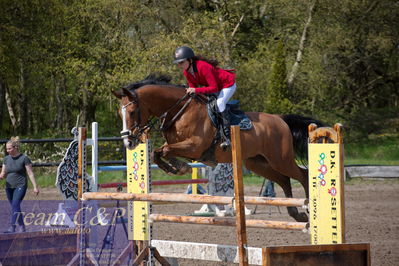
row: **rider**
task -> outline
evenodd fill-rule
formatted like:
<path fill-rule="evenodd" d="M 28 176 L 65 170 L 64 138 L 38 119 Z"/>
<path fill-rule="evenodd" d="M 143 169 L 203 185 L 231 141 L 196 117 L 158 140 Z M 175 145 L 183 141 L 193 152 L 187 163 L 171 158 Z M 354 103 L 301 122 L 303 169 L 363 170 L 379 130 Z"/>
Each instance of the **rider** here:
<path fill-rule="evenodd" d="M 177 63 L 179 68 L 182 69 L 189 86 L 186 90 L 188 94 L 194 93 L 199 94 L 208 94 L 217 93 L 217 104 L 218 110 L 222 117 L 223 125 L 221 128 L 221 134 L 224 140 L 220 145 L 223 150 L 230 146 L 230 142 L 229 138 L 230 134 L 230 118 L 227 110 L 226 109 L 226 104 L 233 95 L 236 90 L 235 75 L 234 70 L 225 70 L 218 67 L 218 61 L 214 60 L 210 60 L 199 55 L 196 56 L 191 48 L 186 46 L 181 46 L 175 50 L 173 63 Z"/>

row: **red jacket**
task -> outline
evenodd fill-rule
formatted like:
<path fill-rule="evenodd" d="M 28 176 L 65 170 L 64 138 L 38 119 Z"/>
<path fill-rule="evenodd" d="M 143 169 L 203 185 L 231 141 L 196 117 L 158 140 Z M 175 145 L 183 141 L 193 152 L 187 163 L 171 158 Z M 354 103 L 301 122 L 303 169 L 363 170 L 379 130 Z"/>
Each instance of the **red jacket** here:
<path fill-rule="evenodd" d="M 235 74 L 229 71 L 220 68 L 216 68 L 210 64 L 204 61 L 199 60 L 195 62 L 194 71 L 194 75 L 185 70 L 184 74 L 187 80 L 189 87 L 196 88 L 195 93 L 204 93 L 206 94 L 219 92 L 224 88 L 232 86 L 235 82 Z"/>

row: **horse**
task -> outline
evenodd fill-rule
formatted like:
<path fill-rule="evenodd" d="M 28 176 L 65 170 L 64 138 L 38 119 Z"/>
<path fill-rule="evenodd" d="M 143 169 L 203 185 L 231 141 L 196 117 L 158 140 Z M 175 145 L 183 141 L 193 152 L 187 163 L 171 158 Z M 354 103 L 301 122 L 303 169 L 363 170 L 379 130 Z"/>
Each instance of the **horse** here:
<path fill-rule="evenodd" d="M 140 143 L 144 135 L 154 127 L 157 121 L 161 121 L 160 129 L 166 142 L 160 147 L 153 150 L 153 158 L 155 163 L 168 174 L 183 174 L 191 172 L 190 166 L 176 157 L 199 161 L 212 166 L 216 163 L 231 163 L 232 159 L 231 152 L 224 151 L 217 144 L 213 143 L 217 130 L 212 124 L 207 112 L 204 97 L 188 95 L 183 86 L 169 84 L 170 79 L 151 76 L 143 80 L 131 84 L 113 92 L 120 102 L 119 114 L 122 118 L 123 126 L 122 137 L 126 148 L 133 149 Z M 242 147 L 242 158 L 247 169 L 278 184 L 283 190 L 286 197 L 293 198 L 290 178 L 297 180 L 304 188 L 306 196 L 308 198 L 308 170 L 298 166 L 295 160 L 296 152 L 304 158 L 307 152 L 308 125 L 312 123 L 322 126 L 322 123 L 312 118 L 303 117 L 298 115 L 281 115 L 258 112 L 246 112 L 253 125 L 252 129 L 240 132 Z M 289 215 L 299 222 L 307 222 L 308 218 L 306 213 L 298 211 L 297 207 L 287 207 Z"/>

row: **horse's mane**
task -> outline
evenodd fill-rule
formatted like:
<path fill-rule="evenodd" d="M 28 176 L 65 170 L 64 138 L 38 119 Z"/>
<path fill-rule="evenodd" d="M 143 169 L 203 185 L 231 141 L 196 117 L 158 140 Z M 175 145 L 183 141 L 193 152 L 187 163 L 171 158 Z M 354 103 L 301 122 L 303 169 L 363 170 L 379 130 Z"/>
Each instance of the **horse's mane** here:
<path fill-rule="evenodd" d="M 181 85 L 169 84 L 172 79 L 170 76 L 162 74 L 156 73 L 151 73 L 151 74 L 141 81 L 133 82 L 123 87 L 123 88 L 131 90 L 135 90 L 143 86 L 148 85 L 166 85 L 184 88 L 187 86 Z"/>

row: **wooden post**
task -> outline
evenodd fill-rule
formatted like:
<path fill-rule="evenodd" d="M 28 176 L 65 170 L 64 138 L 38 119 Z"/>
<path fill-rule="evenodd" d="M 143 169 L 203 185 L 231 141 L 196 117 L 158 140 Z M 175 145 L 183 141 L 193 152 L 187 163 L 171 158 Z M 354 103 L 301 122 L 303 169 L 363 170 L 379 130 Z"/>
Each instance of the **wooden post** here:
<path fill-rule="evenodd" d="M 87 132 L 86 128 L 79 127 L 81 128 L 77 129 L 79 130 L 78 149 L 78 198 L 78 203 L 82 197 L 83 191 L 83 181 L 85 169 L 85 143 L 87 136 L 86 137 Z"/>
<path fill-rule="evenodd" d="M 342 124 L 338 123 L 334 124 L 333 128 L 337 135 L 337 143 L 339 144 L 341 152 L 339 155 L 339 159 L 341 167 L 340 170 L 340 188 L 339 188 L 341 192 L 341 208 L 340 208 L 342 220 L 341 221 L 341 226 L 342 230 L 341 235 L 342 239 L 342 243 L 346 243 L 345 214 L 345 193 L 344 184 L 345 180 L 344 178 L 345 174 L 344 163 L 344 151 L 343 132 L 343 128 Z"/>
<path fill-rule="evenodd" d="M 235 203 L 236 211 L 236 229 L 238 245 L 239 257 L 239 265 L 244 266 L 248 266 L 247 245 L 247 241 L 246 228 L 245 217 L 244 194 L 243 182 L 242 169 L 242 154 L 241 149 L 240 130 L 239 126 L 232 126 L 231 129 L 232 151 L 232 158 L 234 178 Z"/>
<path fill-rule="evenodd" d="M 310 222 L 311 244 L 338 244 L 345 243 L 345 223 L 344 184 L 343 140 L 342 137 L 342 125 L 338 124 L 334 124 L 334 129 L 326 127 L 318 128 L 314 123 L 308 126 L 309 134 L 309 191 L 310 213 Z"/>

